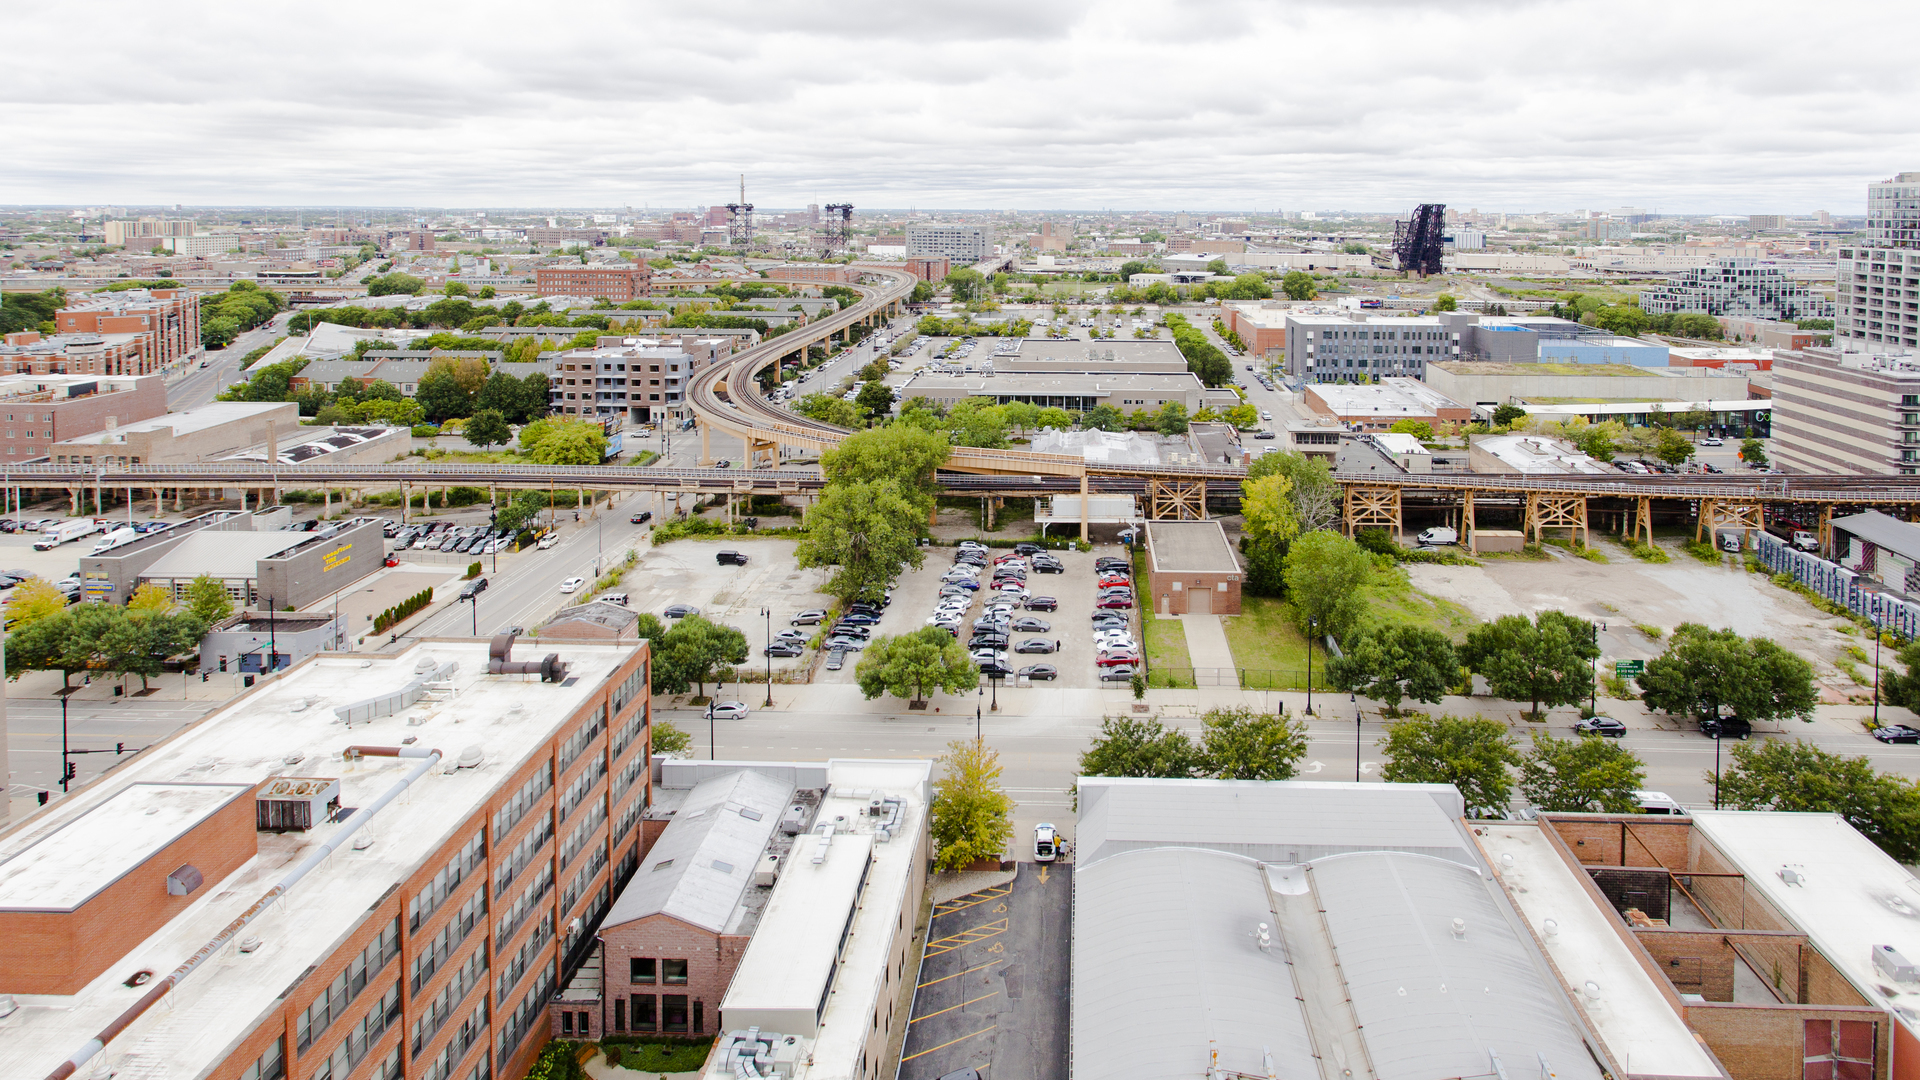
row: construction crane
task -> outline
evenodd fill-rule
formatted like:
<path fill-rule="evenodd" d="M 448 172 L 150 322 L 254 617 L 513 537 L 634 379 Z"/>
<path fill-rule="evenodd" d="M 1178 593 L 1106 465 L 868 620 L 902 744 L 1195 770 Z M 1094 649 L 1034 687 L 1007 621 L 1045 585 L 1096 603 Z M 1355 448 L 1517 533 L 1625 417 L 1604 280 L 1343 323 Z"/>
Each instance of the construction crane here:
<path fill-rule="evenodd" d="M 729 213 L 728 228 L 729 244 L 744 251 L 751 249 L 753 238 L 753 204 L 746 202 L 744 190 L 744 173 L 740 178 L 740 195 L 738 203 L 725 204 Z"/>
<path fill-rule="evenodd" d="M 1415 210 L 1412 219 L 1396 221 L 1393 247 L 1396 263 L 1396 269 L 1425 276 L 1443 272 L 1442 257 L 1444 248 L 1445 204 L 1421 204 Z"/>
<path fill-rule="evenodd" d="M 837 203 L 825 205 L 826 217 L 823 245 L 826 254 L 830 255 L 845 250 L 850 243 L 850 221 L 853 208 L 852 204 Z"/>

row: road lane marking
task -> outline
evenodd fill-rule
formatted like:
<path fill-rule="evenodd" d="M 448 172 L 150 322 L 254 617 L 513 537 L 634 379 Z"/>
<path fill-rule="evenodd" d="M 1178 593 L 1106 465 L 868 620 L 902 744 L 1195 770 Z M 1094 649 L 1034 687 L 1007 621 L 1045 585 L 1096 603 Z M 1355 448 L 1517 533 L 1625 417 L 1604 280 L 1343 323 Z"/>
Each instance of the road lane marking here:
<path fill-rule="evenodd" d="M 988 940 L 1007 931 L 1009 927 L 1009 919 L 1003 919 L 979 925 L 952 935 L 928 941 L 924 956 L 936 956 Z"/>

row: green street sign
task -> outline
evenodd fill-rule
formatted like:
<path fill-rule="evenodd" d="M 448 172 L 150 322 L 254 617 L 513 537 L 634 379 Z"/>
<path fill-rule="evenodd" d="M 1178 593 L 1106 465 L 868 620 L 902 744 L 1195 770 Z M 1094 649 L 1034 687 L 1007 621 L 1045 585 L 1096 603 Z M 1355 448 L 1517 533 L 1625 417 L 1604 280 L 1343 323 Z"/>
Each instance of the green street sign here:
<path fill-rule="evenodd" d="M 1616 662 L 1616 677 L 1623 679 L 1637 677 L 1644 672 L 1644 661 L 1638 660 L 1623 660 Z"/>

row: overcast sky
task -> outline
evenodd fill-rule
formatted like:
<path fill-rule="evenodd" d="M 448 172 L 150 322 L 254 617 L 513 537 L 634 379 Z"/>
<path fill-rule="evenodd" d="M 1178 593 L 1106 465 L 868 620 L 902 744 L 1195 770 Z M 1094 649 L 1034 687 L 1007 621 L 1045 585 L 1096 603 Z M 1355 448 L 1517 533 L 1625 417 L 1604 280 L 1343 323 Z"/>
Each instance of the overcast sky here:
<path fill-rule="evenodd" d="M 1909 2 L 1722 0 L 1309 0 L 1144 2 L 839 0 L 835 3 L 326 3 L 292 6 L 165 2 L 10 5 L 8 79 L 0 95 L 0 203 L 334 204 L 392 206 L 686 206 L 731 201 L 744 171 L 750 200 L 765 208 L 845 201 L 860 207 L 1402 210 L 1420 201 L 1514 212 L 1636 205 L 1664 213 L 1862 212 L 1867 182 L 1920 167 L 1920 111 L 1913 59 L 1920 5 Z"/>

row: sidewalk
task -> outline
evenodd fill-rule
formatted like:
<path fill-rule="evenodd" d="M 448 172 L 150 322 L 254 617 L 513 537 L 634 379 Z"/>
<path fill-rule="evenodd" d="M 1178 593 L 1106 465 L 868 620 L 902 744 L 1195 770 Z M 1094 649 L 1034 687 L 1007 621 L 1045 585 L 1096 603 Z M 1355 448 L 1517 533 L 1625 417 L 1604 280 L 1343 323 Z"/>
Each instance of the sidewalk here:
<path fill-rule="evenodd" d="M 1187 614 L 1176 617 L 1184 627 L 1190 666 L 1194 668 L 1234 669 L 1238 666 L 1225 634 L 1221 616 L 1210 614 Z"/>

